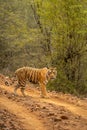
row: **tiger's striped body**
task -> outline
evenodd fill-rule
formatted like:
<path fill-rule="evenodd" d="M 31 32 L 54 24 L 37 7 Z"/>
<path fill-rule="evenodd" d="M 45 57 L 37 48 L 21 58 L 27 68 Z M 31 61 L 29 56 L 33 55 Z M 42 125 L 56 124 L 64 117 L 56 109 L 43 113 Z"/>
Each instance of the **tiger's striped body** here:
<path fill-rule="evenodd" d="M 45 68 L 47 67 L 40 69 L 29 67 L 23 67 L 18 69 L 17 69 L 15 73 L 16 76 L 18 80 L 18 83 L 15 88 L 14 92 L 16 95 L 16 92 L 18 88 L 21 88 L 21 91 L 24 96 L 25 96 L 24 92 L 26 84 L 26 80 L 27 81 L 34 83 L 38 83 L 40 85 L 42 96 L 43 97 L 47 95 L 46 90 L 46 85 L 51 78 L 56 78 L 56 71 L 54 75 L 53 72 L 55 69 L 52 68 L 50 69 Z"/>

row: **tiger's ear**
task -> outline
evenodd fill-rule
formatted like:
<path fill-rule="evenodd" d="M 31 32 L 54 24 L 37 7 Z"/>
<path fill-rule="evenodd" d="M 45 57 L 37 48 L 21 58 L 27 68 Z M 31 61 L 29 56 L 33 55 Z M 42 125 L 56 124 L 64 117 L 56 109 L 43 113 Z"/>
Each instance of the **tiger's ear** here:
<path fill-rule="evenodd" d="M 58 69 L 55 67 L 50 67 L 47 69 L 56 70 Z"/>
<path fill-rule="evenodd" d="M 57 70 L 57 67 L 54 67 L 55 70 Z"/>
<path fill-rule="evenodd" d="M 48 63 L 46 65 L 48 70 L 49 68 L 50 70 L 50 64 Z"/>

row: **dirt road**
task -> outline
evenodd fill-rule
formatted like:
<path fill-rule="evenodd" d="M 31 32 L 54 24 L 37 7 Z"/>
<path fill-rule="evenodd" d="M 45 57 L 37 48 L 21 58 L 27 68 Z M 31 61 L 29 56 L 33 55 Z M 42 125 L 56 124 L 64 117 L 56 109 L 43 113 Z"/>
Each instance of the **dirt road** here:
<path fill-rule="evenodd" d="M 19 96 L 13 96 L 13 87 L 11 86 L 8 87 L 4 85 L 5 86 L 1 85 L 0 88 L 0 130 L 87 130 L 87 112 L 86 101 L 83 101 L 79 99 L 78 102 L 80 104 L 77 104 L 77 101 L 72 103 L 73 102 L 69 102 L 67 99 L 65 100 L 64 94 L 61 98 L 60 94 L 58 98 L 58 96 L 55 96 L 55 94 L 49 93 L 50 97 L 51 98 L 47 99 L 40 98 L 40 91 L 39 91 L 34 88 L 30 88 L 26 90 L 27 95 L 28 96 L 24 98 L 21 94 L 19 90 L 18 93 Z"/>

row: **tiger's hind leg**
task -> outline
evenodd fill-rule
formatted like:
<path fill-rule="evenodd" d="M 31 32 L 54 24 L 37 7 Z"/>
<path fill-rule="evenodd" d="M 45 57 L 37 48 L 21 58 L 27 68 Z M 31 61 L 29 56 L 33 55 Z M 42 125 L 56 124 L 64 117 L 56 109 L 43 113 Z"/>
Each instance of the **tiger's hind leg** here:
<path fill-rule="evenodd" d="M 14 91 L 14 95 L 17 96 L 17 91 L 20 87 L 20 85 L 18 83 L 15 87 Z"/>
<path fill-rule="evenodd" d="M 25 86 L 21 87 L 21 92 L 24 97 L 26 96 L 24 92 L 25 88 Z"/>

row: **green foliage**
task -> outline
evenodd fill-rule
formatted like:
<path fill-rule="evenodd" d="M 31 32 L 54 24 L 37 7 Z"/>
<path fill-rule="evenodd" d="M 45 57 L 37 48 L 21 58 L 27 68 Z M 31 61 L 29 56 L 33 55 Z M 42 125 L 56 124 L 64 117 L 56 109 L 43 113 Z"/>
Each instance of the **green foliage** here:
<path fill-rule="evenodd" d="M 47 66 L 56 66 L 58 70 L 58 75 L 56 80 L 48 84 L 48 88 L 52 90 L 67 92 L 74 93 L 86 94 L 87 92 L 87 56 L 87 4 L 86 0 L 80 1 L 82 0 L 61 0 L 25 0 L 5 0 L 7 1 L 0 0 L 0 68 L 3 72 L 4 73 L 9 74 L 9 71 L 14 72 L 15 69 L 20 67 L 23 66 L 42 67 Z"/>
<path fill-rule="evenodd" d="M 87 28 L 86 30 L 87 22 L 87 17 L 86 8 L 85 8 L 87 5 L 86 1 L 82 2 L 83 1 L 76 1 L 70 0 L 64 1 L 66 0 L 58 1 L 51 1 L 47 0 L 49 1 L 43 1 L 39 10 L 39 14 L 41 17 L 42 24 L 49 29 L 51 28 L 51 36 L 52 54 L 52 61 L 53 65 L 55 65 L 59 68 L 58 71 L 61 76 L 56 78 L 58 79 L 55 81 L 53 89 L 60 90 L 60 86 L 64 86 L 61 88 L 62 91 L 75 92 L 76 94 L 76 91 L 80 93 L 82 91 L 80 88 L 84 87 L 83 88 L 83 92 L 87 88 L 84 83 L 84 79 L 83 77 L 85 74 L 84 69 L 86 69 L 82 59 L 84 59 L 84 52 L 86 57 L 87 54 L 86 53 L 87 48 L 86 44 L 86 40 Z M 56 86 L 58 86 L 58 87 L 59 88 L 55 87 Z M 63 74 L 62 72 L 63 70 Z"/>

